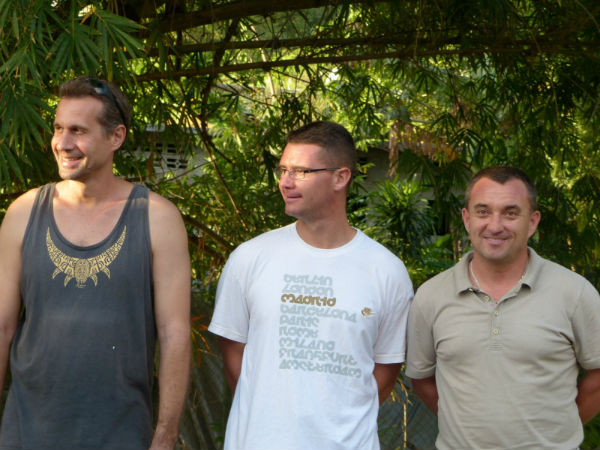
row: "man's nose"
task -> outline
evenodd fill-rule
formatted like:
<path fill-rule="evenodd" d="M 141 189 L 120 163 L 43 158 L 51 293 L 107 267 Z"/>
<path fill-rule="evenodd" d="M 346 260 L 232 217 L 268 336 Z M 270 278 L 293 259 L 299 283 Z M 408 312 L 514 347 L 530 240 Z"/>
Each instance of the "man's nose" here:
<path fill-rule="evenodd" d="M 60 136 L 56 137 L 55 138 L 56 146 L 58 150 L 68 150 L 72 149 L 73 145 L 73 136 L 68 132 L 63 132 Z"/>
<path fill-rule="evenodd" d="M 291 177 L 289 171 L 286 171 L 281 173 L 279 181 L 279 185 L 282 187 L 292 187 L 295 183 L 295 179 Z"/>
<path fill-rule="evenodd" d="M 502 217 L 500 213 L 495 213 L 490 216 L 487 228 L 491 231 L 501 231 L 503 228 Z"/>

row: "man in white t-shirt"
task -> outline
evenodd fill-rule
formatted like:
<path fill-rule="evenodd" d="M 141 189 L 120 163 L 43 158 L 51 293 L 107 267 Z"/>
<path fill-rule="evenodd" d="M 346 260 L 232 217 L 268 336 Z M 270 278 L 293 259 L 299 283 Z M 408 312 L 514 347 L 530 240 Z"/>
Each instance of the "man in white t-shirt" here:
<path fill-rule="evenodd" d="M 378 449 L 377 422 L 378 408 L 392 390 L 405 354 L 406 318 L 413 291 L 406 269 L 397 257 L 348 223 L 346 212 L 346 197 L 356 163 L 356 151 L 353 139 L 343 126 L 329 122 L 313 122 L 290 133 L 278 168 L 280 189 L 287 214 L 297 219 L 296 223 L 263 234 L 239 246 L 228 260 L 219 283 L 215 309 L 209 330 L 220 336 L 227 380 L 235 393 L 225 435 L 225 449 Z"/>

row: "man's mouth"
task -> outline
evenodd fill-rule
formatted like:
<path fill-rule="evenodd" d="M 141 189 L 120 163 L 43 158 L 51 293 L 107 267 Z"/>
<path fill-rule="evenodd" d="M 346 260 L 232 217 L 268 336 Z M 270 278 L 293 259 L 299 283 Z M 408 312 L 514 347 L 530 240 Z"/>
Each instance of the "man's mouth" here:
<path fill-rule="evenodd" d="M 286 200 L 293 200 L 291 201 L 301 198 L 301 195 L 298 193 L 289 193 L 285 195 Z"/>
<path fill-rule="evenodd" d="M 63 155 L 59 156 L 60 165 L 64 167 L 69 167 L 77 165 L 78 163 L 82 158 L 82 156 L 68 156 Z"/>
<path fill-rule="evenodd" d="M 483 236 L 484 240 L 492 244 L 498 245 L 503 243 L 509 239 L 506 237 L 495 237 Z"/>

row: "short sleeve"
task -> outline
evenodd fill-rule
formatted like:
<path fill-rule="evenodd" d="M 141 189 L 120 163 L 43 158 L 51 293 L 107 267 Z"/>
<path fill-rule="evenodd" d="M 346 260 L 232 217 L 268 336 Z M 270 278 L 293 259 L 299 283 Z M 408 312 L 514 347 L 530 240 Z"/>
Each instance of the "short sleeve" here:
<path fill-rule="evenodd" d="M 582 368 L 588 370 L 600 368 L 600 296 L 595 288 L 586 280 L 584 280 L 584 285 L 576 308 L 573 315 L 572 322 L 575 340 L 574 347 L 577 361 Z"/>
<path fill-rule="evenodd" d="M 400 264 L 399 271 L 392 275 L 389 275 L 394 282 L 390 283 L 390 287 L 385 290 L 386 302 L 388 306 L 385 311 L 380 320 L 378 336 L 375 346 L 374 353 L 374 362 L 380 364 L 388 364 L 401 363 L 405 361 L 406 353 L 406 327 L 409 309 L 413 296 L 412 284 L 403 264 Z"/>
<path fill-rule="evenodd" d="M 433 326 L 432 321 L 425 316 L 422 310 L 422 305 L 425 300 L 422 290 L 418 290 L 409 312 L 407 338 L 407 354 L 406 373 L 410 378 L 421 379 L 430 377 L 435 374 L 436 360 L 435 350 L 432 330 Z"/>
<path fill-rule="evenodd" d="M 249 324 L 249 316 L 246 292 L 240 281 L 242 279 L 237 269 L 240 254 L 234 251 L 227 262 L 219 280 L 216 297 L 215 306 L 212 319 L 208 329 L 211 332 L 225 338 L 239 342 L 246 343 L 247 339 Z"/>

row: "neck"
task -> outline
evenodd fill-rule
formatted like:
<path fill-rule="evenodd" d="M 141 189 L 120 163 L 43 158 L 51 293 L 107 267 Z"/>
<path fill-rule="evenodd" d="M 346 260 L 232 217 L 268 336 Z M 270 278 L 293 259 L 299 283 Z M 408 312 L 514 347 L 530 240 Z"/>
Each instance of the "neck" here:
<path fill-rule="evenodd" d="M 306 222 L 300 219 L 296 223 L 296 228 L 299 235 L 306 243 L 316 248 L 331 249 L 340 247 L 351 241 L 356 234 L 356 230 L 350 226 L 345 215 L 343 221 L 323 220 L 312 222 Z"/>
<path fill-rule="evenodd" d="M 516 259 L 508 263 L 504 263 L 492 262 L 481 257 L 478 253 L 474 253 L 473 259 L 469 262 L 469 275 L 473 284 L 483 291 L 489 294 L 497 301 L 512 289 L 515 285 L 521 281 L 526 271 L 529 256 L 527 251 L 526 251 Z"/>
<path fill-rule="evenodd" d="M 127 190 L 130 184 L 124 180 L 114 176 L 109 179 L 89 181 L 67 180 L 57 183 L 56 188 L 58 195 L 65 201 L 74 205 L 86 206 L 90 206 L 114 199 L 115 196 L 122 196 L 123 192 Z"/>

